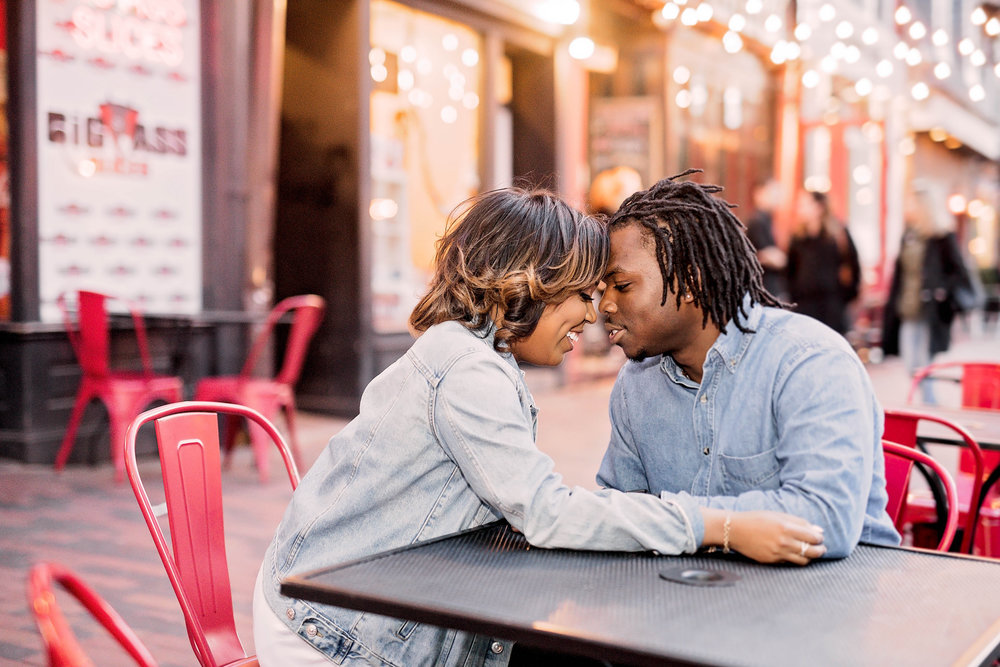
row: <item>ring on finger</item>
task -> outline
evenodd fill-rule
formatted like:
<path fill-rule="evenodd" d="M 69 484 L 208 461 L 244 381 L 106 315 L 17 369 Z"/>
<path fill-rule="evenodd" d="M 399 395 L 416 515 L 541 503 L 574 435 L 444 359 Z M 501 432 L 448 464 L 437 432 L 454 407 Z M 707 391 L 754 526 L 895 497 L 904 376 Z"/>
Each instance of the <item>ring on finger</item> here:
<path fill-rule="evenodd" d="M 808 545 L 809 546 L 807 542 L 803 541 L 801 542 L 800 555 L 801 556 L 805 556 Z"/>

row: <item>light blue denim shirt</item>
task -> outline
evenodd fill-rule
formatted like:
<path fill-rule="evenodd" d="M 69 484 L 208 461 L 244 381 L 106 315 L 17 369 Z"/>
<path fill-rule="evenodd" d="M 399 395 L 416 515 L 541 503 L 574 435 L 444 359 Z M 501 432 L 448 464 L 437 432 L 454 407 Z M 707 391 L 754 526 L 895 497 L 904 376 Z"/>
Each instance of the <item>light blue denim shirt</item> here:
<path fill-rule="evenodd" d="M 297 488 L 263 560 L 264 593 L 269 605 L 290 629 L 339 664 L 418 665 L 504 665 L 509 660 L 510 642 L 281 597 L 278 584 L 283 577 L 430 539 L 505 517 L 534 546 L 672 553 L 695 551 L 703 530 L 699 507 L 690 499 L 682 501 L 650 495 L 567 487 L 553 470 L 553 461 L 535 447 L 536 407 L 513 357 L 493 351 L 492 332 L 474 333 L 455 321 L 430 327 L 403 356 L 370 383 L 362 397 L 359 415 L 332 439 Z"/>
<path fill-rule="evenodd" d="M 887 501 L 881 440 L 884 418 L 863 365 L 842 336 L 812 318 L 758 304 L 749 309 L 746 326 L 757 333 L 741 333 L 731 321 L 706 355 L 701 384 L 690 381 L 667 354 L 624 365 L 619 374 L 610 399 L 611 439 L 596 480 L 603 486 L 625 490 L 644 490 L 665 498 L 691 498 L 706 507 L 736 510 L 777 510 L 800 516 L 823 528 L 828 557 L 845 557 L 859 541 L 896 546 L 901 540 L 885 510 Z"/>

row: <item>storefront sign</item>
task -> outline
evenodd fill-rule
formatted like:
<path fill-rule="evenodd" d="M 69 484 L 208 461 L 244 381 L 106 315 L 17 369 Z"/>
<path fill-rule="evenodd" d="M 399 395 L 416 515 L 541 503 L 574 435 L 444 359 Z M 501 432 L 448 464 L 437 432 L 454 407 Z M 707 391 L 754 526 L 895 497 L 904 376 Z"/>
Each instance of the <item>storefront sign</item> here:
<path fill-rule="evenodd" d="M 39 282 L 43 321 L 58 320 L 55 301 L 60 292 L 91 289 L 138 301 L 148 313 L 193 313 L 201 310 L 202 272 L 201 118 L 199 0 L 37 0 L 37 74 Z"/>

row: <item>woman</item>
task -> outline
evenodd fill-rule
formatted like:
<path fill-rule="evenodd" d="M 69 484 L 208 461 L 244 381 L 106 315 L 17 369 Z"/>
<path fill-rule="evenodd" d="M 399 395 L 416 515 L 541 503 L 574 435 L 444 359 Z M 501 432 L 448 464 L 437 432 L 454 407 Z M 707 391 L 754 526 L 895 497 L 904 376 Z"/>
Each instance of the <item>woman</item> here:
<path fill-rule="evenodd" d="M 689 517 L 675 504 L 651 495 L 567 488 L 534 443 L 536 409 L 517 363 L 556 366 L 573 347 L 584 325 L 595 320 L 592 295 L 608 257 L 608 239 L 602 222 L 579 213 L 548 192 L 504 189 L 474 197 L 449 225 L 437 248 L 435 273 L 428 292 L 412 313 L 410 323 L 419 336 L 407 353 L 372 381 L 363 394 L 359 415 L 332 440 L 297 488 L 261 567 L 254 599 L 254 637 L 260 665 L 337 663 L 405 666 L 506 664 L 511 642 L 281 597 L 278 582 L 288 575 L 437 537 L 504 518 L 534 546 L 608 550 L 655 550 L 665 553 L 692 552 L 700 546 L 730 547 L 758 560 L 804 563 L 825 553 L 820 531 L 801 519 L 777 513 L 730 513 L 707 509 Z"/>
<path fill-rule="evenodd" d="M 843 335 L 849 328 L 847 307 L 858 296 L 860 281 L 860 266 L 857 251 L 846 227 L 832 215 L 826 195 L 819 192 L 801 191 L 797 200 L 798 227 L 793 235 L 788 251 L 786 272 L 789 294 L 798 311 L 821 321 Z"/>
<path fill-rule="evenodd" d="M 905 227 L 896 261 L 883 321 L 883 351 L 889 355 L 899 354 L 911 376 L 932 361 L 933 356 L 949 349 L 951 326 L 956 313 L 963 309 L 955 295 L 963 289 L 972 294 L 972 285 L 960 253 L 957 239 L 951 229 L 954 221 L 946 206 L 943 192 L 927 181 L 915 180 L 906 203 L 904 213 Z M 932 382 L 922 382 L 922 398 L 925 403 L 935 403 Z"/>

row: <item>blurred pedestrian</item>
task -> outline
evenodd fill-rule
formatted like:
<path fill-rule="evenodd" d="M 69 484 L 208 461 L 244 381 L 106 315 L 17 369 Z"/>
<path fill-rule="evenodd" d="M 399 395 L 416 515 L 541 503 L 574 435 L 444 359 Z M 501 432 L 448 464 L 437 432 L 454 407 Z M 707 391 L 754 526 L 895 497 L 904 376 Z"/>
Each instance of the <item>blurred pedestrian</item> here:
<path fill-rule="evenodd" d="M 407 352 L 372 381 L 363 392 L 358 416 L 332 439 L 296 489 L 259 570 L 253 601 L 254 643 L 260 665 L 380 665 L 503 666 L 510 660 L 511 642 L 282 596 L 279 585 L 284 576 L 395 549 L 506 518 L 533 546 L 626 551 L 655 550 L 665 554 L 690 553 L 703 546 L 731 547 L 761 561 L 805 563 L 826 553 L 820 530 L 801 518 L 778 512 L 721 511 L 650 494 L 566 487 L 549 457 L 536 448 L 537 410 L 518 364 L 556 366 L 572 348 L 585 324 L 596 320 L 592 295 L 608 261 L 609 242 L 603 222 L 574 210 L 551 193 L 510 188 L 484 193 L 467 202 L 450 221 L 438 245 L 430 288 L 409 316 L 417 339 Z"/>
<path fill-rule="evenodd" d="M 849 330 L 848 306 L 859 295 L 860 281 L 860 264 L 856 248 L 846 226 L 832 215 L 827 196 L 823 193 L 804 190 L 798 194 L 796 210 L 798 223 L 789 247 L 786 274 L 790 299 L 796 304 L 796 311 L 822 321 L 839 333 L 844 334 Z"/>
<path fill-rule="evenodd" d="M 776 179 L 770 178 L 755 185 L 752 192 L 754 211 L 746 222 L 747 235 L 757 252 L 757 257 L 764 271 L 763 282 L 765 289 L 780 300 L 784 301 L 788 299 L 785 281 L 785 270 L 787 263 L 787 255 L 776 243 L 773 232 L 773 214 L 780 204 L 782 193 L 781 183 Z"/>
<path fill-rule="evenodd" d="M 971 307 L 970 299 L 974 293 L 970 277 L 962 258 L 956 236 L 953 232 L 954 218 L 947 208 L 944 191 L 938 185 L 918 178 L 912 184 L 904 206 L 904 230 L 883 318 L 883 352 L 888 355 L 900 355 L 910 375 L 930 363 L 935 355 L 949 349 L 951 327 L 955 314 Z M 922 383 L 922 398 L 925 403 L 935 403 L 932 382 L 926 381 Z"/>

